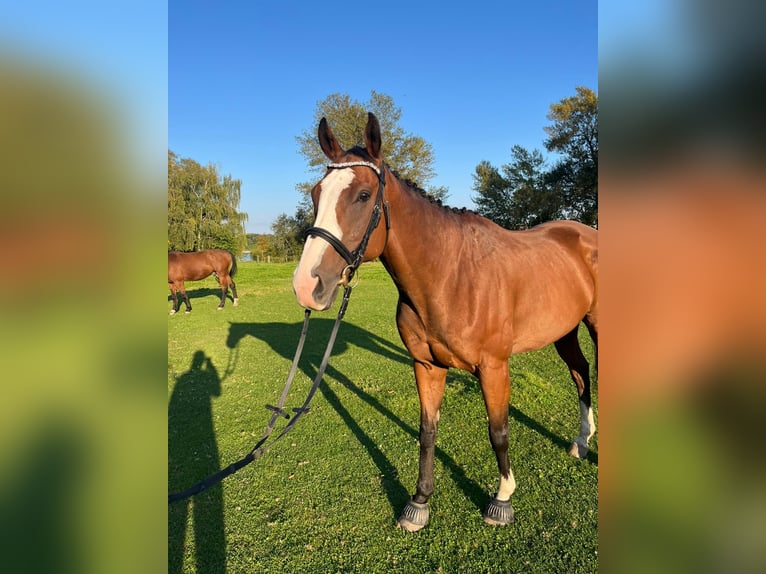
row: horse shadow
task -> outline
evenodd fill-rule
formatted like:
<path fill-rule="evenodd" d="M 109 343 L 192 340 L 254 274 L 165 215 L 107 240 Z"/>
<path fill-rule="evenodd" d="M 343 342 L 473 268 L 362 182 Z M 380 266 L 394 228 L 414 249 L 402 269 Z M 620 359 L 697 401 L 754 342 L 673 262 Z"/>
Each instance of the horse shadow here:
<path fill-rule="evenodd" d="M 395 513 L 411 498 L 408 489 L 399 481 L 396 467 L 344 405 L 342 401 L 325 379 L 321 382 L 319 389 L 328 404 L 333 408 L 366 451 L 379 470 L 383 489 Z M 252 337 L 266 343 L 282 357 L 292 361 L 303 323 L 241 323 L 231 322 L 226 343 L 227 347 L 234 353 L 244 338 Z M 340 355 L 354 345 L 380 357 L 411 366 L 412 360 L 406 349 L 347 321 L 340 326 L 332 355 Z M 309 332 L 299 366 L 304 375 L 312 380 L 316 377 L 335 319 L 311 318 Z M 332 378 L 414 439 L 419 440 L 419 428 L 409 424 L 383 404 L 378 398 L 356 385 L 350 377 L 333 366 L 331 358 L 325 373 L 326 377 Z M 434 454 L 467 498 L 478 508 L 484 508 L 490 494 L 478 483 L 467 476 L 465 470 L 437 444 Z M 570 443 L 515 407 L 509 404 L 509 417 L 545 437 L 553 444 L 563 450 L 568 449 Z M 472 374 L 451 370 L 447 381 L 461 379 L 467 392 L 475 393 L 477 400 L 481 401 L 481 392 Z M 597 455 L 590 451 L 588 458 L 592 463 Z"/>
<path fill-rule="evenodd" d="M 410 494 L 398 477 L 398 470 L 360 423 L 355 418 L 325 379 L 321 382 L 319 389 L 326 401 L 341 418 L 359 442 L 366 450 L 379 471 L 382 488 L 388 498 L 393 513 L 398 512 L 410 498 Z M 226 346 L 233 350 L 248 336 L 268 343 L 272 349 L 283 357 L 292 360 L 303 323 L 231 323 Z M 344 322 L 340 327 L 332 355 L 339 355 L 354 345 L 386 359 L 409 365 L 413 361 L 405 349 L 349 322 Z M 313 380 L 316 375 L 335 319 L 312 319 L 299 367 L 307 378 Z M 409 424 L 383 404 L 378 398 L 356 385 L 349 376 L 335 368 L 330 360 L 325 373 L 326 377 L 332 378 L 414 439 L 419 439 L 419 428 Z M 462 467 L 449 455 L 437 445 L 434 455 L 450 473 L 453 479 L 468 499 L 481 509 L 485 505 L 488 495 L 479 483 L 468 477 Z M 393 514 L 394 520 L 398 518 L 398 514 Z"/>
<path fill-rule="evenodd" d="M 189 370 L 177 377 L 168 406 L 168 484 L 170 492 L 180 491 L 198 480 L 219 470 L 220 460 L 213 422 L 212 399 L 221 395 L 221 380 L 210 358 L 203 351 L 199 350 L 194 353 Z M 224 573 L 226 569 L 223 499 L 222 485 L 218 484 L 193 498 L 174 502 L 168 509 L 168 573 L 179 573 L 183 571 L 183 559 L 185 542 L 188 537 L 186 532 L 189 513 L 193 512 L 193 524 L 196 549 L 196 572 Z"/>
<path fill-rule="evenodd" d="M 195 299 L 203 299 L 209 297 L 214 297 L 218 303 L 220 299 L 221 291 L 221 287 L 199 287 L 201 288 L 190 289 L 186 289 L 186 292 L 190 300 Z M 230 289 L 229 289 L 225 298 L 233 303 L 234 298 Z M 168 294 L 167 299 L 171 304 L 173 300 L 171 294 Z M 180 293 L 178 297 L 181 297 Z"/>
<path fill-rule="evenodd" d="M 563 451 L 568 451 L 572 441 L 554 432 L 511 403 L 508 410 L 508 415 L 511 422 L 523 425 L 537 434 L 545 438 L 554 446 Z M 473 375 L 463 371 L 459 371 L 452 375 L 454 380 L 458 380 L 463 383 L 461 392 L 476 396 L 476 400 L 482 400 L 480 387 L 473 383 Z M 584 460 L 598 466 L 598 452 L 591 449 Z M 576 397 L 573 392 L 572 413 L 572 422 L 576 425 L 578 409 Z M 519 374 L 511 372 L 511 386 L 515 379 L 518 383 Z M 577 427 L 573 425 L 572 430 L 576 433 Z M 565 368 L 562 362 L 562 369 Z"/>

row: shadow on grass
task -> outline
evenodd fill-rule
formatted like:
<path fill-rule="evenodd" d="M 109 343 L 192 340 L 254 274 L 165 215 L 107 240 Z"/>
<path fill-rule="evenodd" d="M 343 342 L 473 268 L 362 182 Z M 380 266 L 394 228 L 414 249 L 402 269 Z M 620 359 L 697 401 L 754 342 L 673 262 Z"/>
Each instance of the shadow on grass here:
<path fill-rule="evenodd" d="M 525 413 L 513 404 L 509 404 L 509 417 L 541 436 L 545 437 L 552 445 L 568 452 L 572 441 L 555 433 Z M 483 400 L 480 387 L 474 376 L 464 371 L 457 371 L 451 370 L 448 376 L 448 385 L 452 382 L 460 386 L 459 393 L 474 398 L 479 401 Z M 573 393 L 572 412 L 572 439 L 575 438 L 578 429 L 579 405 L 576 397 Z M 598 453 L 590 450 L 585 460 L 593 464 L 598 465 Z M 562 361 L 561 368 L 565 368 Z"/>
<path fill-rule="evenodd" d="M 408 491 L 398 478 L 398 472 L 386 455 L 377 446 L 374 441 L 344 405 L 332 388 L 323 381 L 320 386 L 320 390 L 327 401 L 335 410 L 367 452 L 382 476 L 382 487 L 388 498 L 395 520 L 409 497 Z M 226 345 L 234 351 L 245 337 L 253 337 L 269 344 L 272 349 L 283 357 L 292 360 L 303 323 L 231 323 Z M 387 359 L 410 365 L 412 360 L 405 349 L 349 322 L 344 322 L 340 327 L 332 356 L 342 354 L 352 344 Z M 335 320 L 314 318 L 310 321 L 309 332 L 299 367 L 308 378 L 314 380 Z M 353 383 L 350 377 L 333 367 L 331 358 L 325 375 L 335 380 L 413 438 L 418 439 L 419 429 L 409 425 L 372 395 Z M 467 477 L 463 468 L 437 446 L 435 456 L 451 474 L 453 479 L 469 500 L 479 508 L 483 508 L 489 497 L 479 484 Z"/>
<path fill-rule="evenodd" d="M 169 492 L 176 492 L 219 470 L 220 460 L 214 430 L 212 412 L 212 398 L 221 395 L 221 382 L 217 371 L 209 358 L 199 349 L 194 355 L 189 370 L 177 378 L 168 406 L 168 480 Z M 193 498 L 176 502 L 168 506 L 168 573 L 179 573 L 184 571 L 184 547 L 188 536 L 186 531 L 191 509 L 194 531 L 196 572 L 222 573 L 226 571 L 225 543 L 222 486 L 218 484 L 208 490 L 197 495 Z"/>
<path fill-rule="evenodd" d="M 216 306 L 220 303 L 221 291 L 220 287 L 215 288 L 200 288 L 191 290 L 187 288 L 187 294 L 194 308 L 194 299 L 204 299 L 210 297 L 215 297 L 215 302 L 214 306 Z M 227 302 L 233 303 L 233 295 L 231 289 L 229 289 L 226 298 Z M 178 312 L 185 310 L 185 306 L 183 302 L 183 296 L 179 292 L 178 297 L 181 302 L 180 311 Z M 172 295 L 168 294 L 167 299 L 172 306 Z"/>
<path fill-rule="evenodd" d="M 522 424 L 531 430 L 542 436 L 547 438 L 550 442 L 558 448 L 568 451 L 572 442 L 554 433 L 520 410 L 512 405 L 509 405 L 509 416 L 514 420 Z M 598 463 L 598 454 L 589 450 L 586 460 L 591 463 L 597 465 Z"/>

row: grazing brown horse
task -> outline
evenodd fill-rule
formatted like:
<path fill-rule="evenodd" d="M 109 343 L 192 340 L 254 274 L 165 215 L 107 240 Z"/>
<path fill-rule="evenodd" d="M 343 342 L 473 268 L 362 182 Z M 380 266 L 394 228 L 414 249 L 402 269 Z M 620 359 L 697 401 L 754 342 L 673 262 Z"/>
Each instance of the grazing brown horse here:
<path fill-rule="evenodd" d="M 514 521 L 510 498 L 517 486 L 508 459 L 509 356 L 554 343 L 578 389 L 580 412 L 580 432 L 570 448 L 570 455 L 584 457 L 595 428 L 591 406 L 589 367 L 577 340 L 578 325 L 583 321 L 597 345 L 598 316 L 597 305 L 597 230 L 576 222 L 550 222 L 526 231 L 509 231 L 473 213 L 451 210 L 432 203 L 411 185 L 398 179 L 382 161 L 380 127 L 374 115 L 369 113 L 364 146 L 343 151 L 323 118 L 317 131 L 321 148 L 332 162 L 322 180 L 311 190 L 316 216 L 294 275 L 293 288 L 300 306 L 321 311 L 330 307 L 339 289 L 353 274 L 352 260 L 380 259 L 400 291 L 396 318 L 400 336 L 414 360 L 414 372 L 421 406 L 419 475 L 416 490 L 399 519 L 399 525 L 412 532 L 423 528 L 428 520 L 427 502 L 434 489 L 433 475 L 435 439 L 448 368 L 459 368 L 474 374 L 479 380 L 488 416 L 490 441 L 497 459 L 500 477 L 499 488 L 482 515 L 489 524 L 507 524 Z"/>
<path fill-rule="evenodd" d="M 186 313 L 190 313 L 192 309 L 183 281 L 195 281 L 204 279 L 212 274 L 215 276 L 221 288 L 221 298 L 218 310 L 223 309 L 229 286 L 233 294 L 233 305 L 238 306 L 238 299 L 236 286 L 232 278 L 237 270 L 236 258 L 230 251 L 219 249 L 212 249 L 188 253 L 172 251 L 168 253 L 168 280 L 173 300 L 173 308 L 170 312 L 171 316 L 180 309 L 180 301 L 178 297 L 178 291 L 182 294 L 186 307 Z"/>

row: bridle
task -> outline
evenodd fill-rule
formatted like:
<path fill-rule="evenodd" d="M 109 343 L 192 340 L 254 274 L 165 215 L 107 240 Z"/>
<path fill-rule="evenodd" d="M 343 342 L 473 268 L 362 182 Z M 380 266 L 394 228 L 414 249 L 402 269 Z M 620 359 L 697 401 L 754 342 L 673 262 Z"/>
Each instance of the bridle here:
<path fill-rule="evenodd" d="M 381 215 L 384 215 L 386 226 L 386 242 L 390 228 L 390 219 L 387 203 L 383 201 L 383 192 L 385 185 L 385 165 L 381 169 L 373 163 L 365 161 L 353 161 L 341 163 L 332 163 L 327 165 L 327 169 L 341 169 L 359 166 L 366 166 L 375 171 L 378 177 L 378 190 L 369 223 L 360 243 L 352 252 L 345 246 L 341 240 L 325 229 L 318 227 L 311 227 L 304 232 L 304 238 L 313 237 L 319 237 L 328 242 L 345 261 L 347 265 L 342 272 L 340 284 L 346 286 L 352 279 L 362 262 L 367 245 L 372 234 L 379 224 Z"/>

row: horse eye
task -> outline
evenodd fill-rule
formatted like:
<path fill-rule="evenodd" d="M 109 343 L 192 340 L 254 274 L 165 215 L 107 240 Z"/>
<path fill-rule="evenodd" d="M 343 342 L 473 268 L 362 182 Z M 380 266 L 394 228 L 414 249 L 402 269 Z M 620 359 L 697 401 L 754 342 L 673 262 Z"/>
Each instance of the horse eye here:
<path fill-rule="evenodd" d="M 362 202 L 366 202 L 370 199 L 371 195 L 368 191 L 362 191 L 359 195 L 357 201 Z"/>

